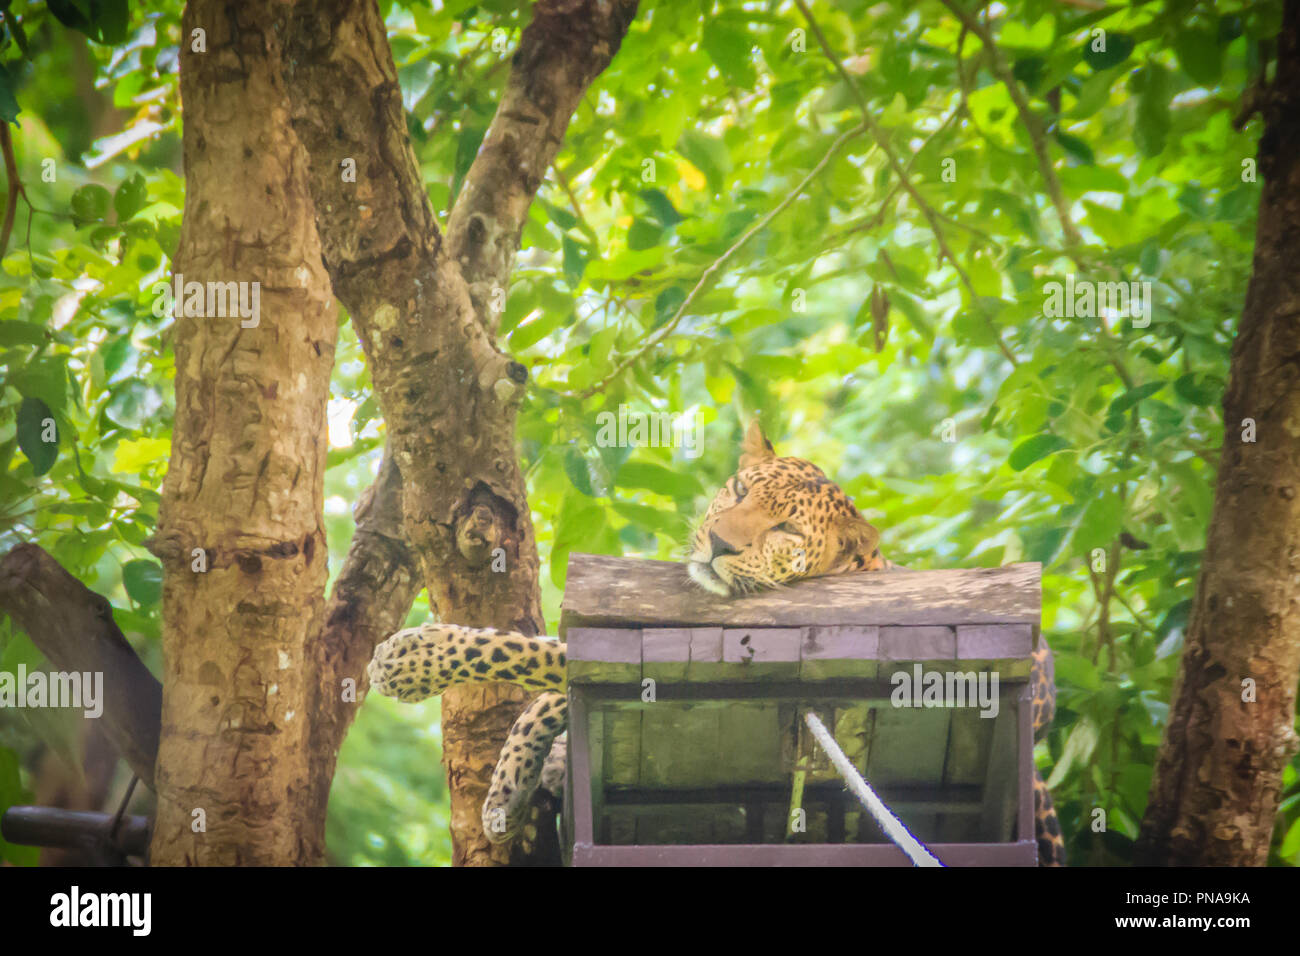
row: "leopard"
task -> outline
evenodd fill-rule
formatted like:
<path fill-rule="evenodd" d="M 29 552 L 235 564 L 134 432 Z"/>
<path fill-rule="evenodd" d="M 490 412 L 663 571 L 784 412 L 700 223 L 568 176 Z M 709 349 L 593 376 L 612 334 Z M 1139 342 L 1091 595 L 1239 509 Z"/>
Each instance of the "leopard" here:
<path fill-rule="evenodd" d="M 698 587 L 722 597 L 736 597 L 782 588 L 804 579 L 857 571 L 880 572 L 908 570 L 883 557 L 880 532 L 861 514 L 851 498 L 816 465 L 799 457 L 779 456 L 756 418 L 743 435 L 737 471 L 716 492 L 691 536 L 686 561 L 689 579 Z M 427 623 L 398 631 L 377 646 L 367 670 L 371 687 L 379 693 L 406 702 L 421 701 L 457 684 L 503 682 L 536 692 L 508 732 L 482 811 L 483 831 L 491 842 L 508 842 L 519 834 L 539 784 L 557 794 L 563 771 L 563 736 L 568 724 L 566 646 L 556 640 L 512 632 L 439 623 Z M 1035 767 L 1033 784 L 1035 835 L 1039 866 L 1064 866 L 1065 846 L 1057 812 L 1042 775 Z M 1041 641 L 1032 656 L 1030 707 L 1035 739 L 1041 739 L 1054 719 L 1056 698 L 1053 656 L 1045 641 Z"/>

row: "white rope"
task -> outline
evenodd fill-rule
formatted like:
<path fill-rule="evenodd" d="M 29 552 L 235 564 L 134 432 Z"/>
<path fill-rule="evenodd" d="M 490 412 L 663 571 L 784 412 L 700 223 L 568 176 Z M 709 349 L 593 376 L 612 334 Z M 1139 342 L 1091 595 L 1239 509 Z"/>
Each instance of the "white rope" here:
<path fill-rule="evenodd" d="M 911 860 L 915 866 L 944 866 L 924 845 L 923 846 L 880 799 L 849 760 L 815 713 L 808 711 L 805 715 L 805 721 L 819 743 L 826 752 L 837 770 L 845 780 L 849 788 L 871 814 L 885 833 Z"/>

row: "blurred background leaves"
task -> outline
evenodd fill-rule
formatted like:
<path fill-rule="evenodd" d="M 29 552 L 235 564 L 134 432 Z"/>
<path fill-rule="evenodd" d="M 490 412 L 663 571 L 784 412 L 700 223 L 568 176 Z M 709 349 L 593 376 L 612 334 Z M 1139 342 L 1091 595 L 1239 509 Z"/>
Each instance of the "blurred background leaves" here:
<path fill-rule="evenodd" d="M 1280 24 L 1280 2 L 1069 5 L 1041 0 L 1002 3 L 991 34 L 1045 135 L 1045 149 L 1083 243 L 1067 250 L 1025 125 L 985 46 L 939 3 L 811 2 L 810 9 L 845 72 L 826 59 L 795 4 L 645 0 L 620 52 L 580 106 L 528 220 L 500 328 L 502 346 L 532 371 L 518 432 L 541 556 L 545 617 L 555 634 L 568 554 L 577 550 L 676 559 L 710 493 L 734 470 L 743 423 L 759 414 L 780 452 L 810 458 L 838 480 L 882 531 L 887 555 L 912 567 L 990 566 L 1025 559 L 1044 563 L 1044 631 L 1057 653 L 1058 717 L 1037 758 L 1053 782 L 1073 863 L 1124 864 L 1141 817 L 1199 566 L 1223 427 L 1220 410 L 1231 338 L 1249 276 L 1259 186 L 1250 173 L 1259 121 L 1234 129 L 1234 113 Z M 151 284 L 168 276 L 183 207 L 176 70 L 180 4 L 168 0 L 126 13 L 126 3 L 7 3 L 0 47 L 0 115 L 9 118 L 25 194 L 0 275 L 0 552 L 32 539 L 113 604 L 119 622 L 148 663 L 158 668 L 158 567 L 142 544 L 153 528 L 171 431 L 170 319 L 154 317 Z M 494 111 L 528 7 L 524 2 L 382 3 L 429 199 L 443 222 Z M 410 708 L 369 699 L 342 751 L 329 811 L 329 852 L 338 864 L 447 863 L 450 853 L 436 701 Z M 343 317 L 330 412 L 325 514 L 334 571 L 352 533 L 351 506 L 376 471 L 384 432 L 358 345 Z M 77 734 L 32 727 L 21 714 L 0 711 L 0 805 L 31 799 L 39 753 L 55 751 L 75 763 Z M 1078 279 L 1151 283 L 1153 319 L 1045 317 L 1045 285 Z M 908 172 L 913 198 L 870 135 L 849 140 L 793 203 L 732 256 L 673 326 L 668 325 L 705 271 L 824 158 L 831 143 L 859 122 L 858 93 Z M 701 457 L 678 447 L 601 447 L 598 414 L 632 411 L 697 414 Z M 1300 788 L 1294 763 L 1287 773 L 1272 860 L 1300 863 Z M 44 456 L 29 439 L 36 420 L 56 422 L 58 456 Z M 3 630 L 0 663 L 32 657 L 26 637 Z M 5 860 L 32 863 L 32 853 L 0 844 Z M 1106 810 L 1107 832 L 1092 831 L 1095 809 Z M 935 223 L 954 256 L 940 261 Z M 429 615 L 422 595 L 409 623 Z"/>

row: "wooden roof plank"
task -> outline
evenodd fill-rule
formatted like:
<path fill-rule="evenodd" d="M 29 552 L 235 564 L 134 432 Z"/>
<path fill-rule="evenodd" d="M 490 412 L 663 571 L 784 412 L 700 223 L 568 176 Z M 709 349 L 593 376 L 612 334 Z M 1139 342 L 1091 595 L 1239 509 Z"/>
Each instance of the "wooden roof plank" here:
<path fill-rule="evenodd" d="M 705 592 L 690 580 L 684 563 L 574 553 L 570 555 L 561 621 L 562 635 L 571 627 L 728 627 L 836 625 L 920 626 L 932 625 L 1025 624 L 1037 631 L 1041 617 L 1041 565 L 1032 562 L 993 568 L 851 573 L 806 580 L 785 588 L 742 597 L 725 597 Z"/>

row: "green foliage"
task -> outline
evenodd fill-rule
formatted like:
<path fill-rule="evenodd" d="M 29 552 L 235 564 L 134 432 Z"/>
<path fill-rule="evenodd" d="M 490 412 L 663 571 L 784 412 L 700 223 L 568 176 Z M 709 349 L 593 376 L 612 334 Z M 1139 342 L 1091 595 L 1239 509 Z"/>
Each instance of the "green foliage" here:
<path fill-rule="evenodd" d="M 1052 781 L 1074 861 L 1127 863 L 1144 806 L 1205 541 L 1231 339 L 1249 276 L 1259 185 L 1242 171 L 1256 151 L 1258 120 L 1237 131 L 1232 116 L 1280 24 L 1280 2 L 1111 5 L 1097 11 L 1041 0 L 1012 0 L 991 34 L 1043 132 L 1042 146 L 1082 242 L 1068 246 L 1026 125 L 983 44 L 940 4 L 811 3 L 813 14 L 845 71 L 834 68 L 795 6 L 645 0 L 618 55 L 579 106 L 529 216 L 500 328 L 502 346 L 531 369 L 518 432 L 542 563 L 543 608 L 554 633 L 569 553 L 582 550 L 675 559 L 711 491 L 733 471 L 744 422 L 759 413 L 780 451 L 813 459 L 840 482 L 883 532 L 886 554 L 913 567 L 987 566 L 1026 559 L 1044 562 L 1044 629 L 1057 654 L 1058 720 L 1037 756 Z M 129 638 L 156 664 L 158 568 L 148 553 L 172 428 L 170 320 L 153 316 L 151 284 L 169 274 L 182 208 L 176 75 L 178 1 L 120 16 L 118 3 L 11 4 L 0 44 L 0 118 L 13 120 L 19 172 L 36 214 L 22 202 L 0 276 L 0 548 L 34 539 L 93 589 L 108 595 Z M 384 3 L 414 146 L 435 211 L 444 222 L 491 119 L 528 4 Z M 342 751 L 328 819 L 331 854 L 338 863 L 437 863 L 449 860 L 436 705 L 412 709 L 370 699 Z M 343 324 L 332 393 L 325 521 L 335 573 L 351 537 L 351 507 L 376 470 L 385 432 L 358 344 Z M 1048 282 L 1150 282 L 1151 318 L 1047 316 Z M 620 410 L 697 415 L 701 446 L 611 447 L 601 442 L 601 414 Z M 730 256 L 682 307 L 709 267 L 776 208 L 859 120 L 859 94 L 909 177 L 909 189 L 871 134 L 848 139 L 801 194 Z M 1300 864 L 1300 784 L 1294 764 L 1286 775 L 1273 860 Z M 26 783 L 12 756 L 31 750 L 31 730 L 0 725 L 0 807 Z M 74 44 L 56 19 L 112 47 Z M 73 85 L 79 69 L 97 78 L 93 94 Z M 58 434 L 52 449 L 36 427 L 50 417 Z M 1108 832 L 1090 830 L 1095 808 L 1107 811 Z M 42 180 L 42 160 L 53 157 L 58 179 Z M 409 622 L 429 613 L 422 597 Z"/>

